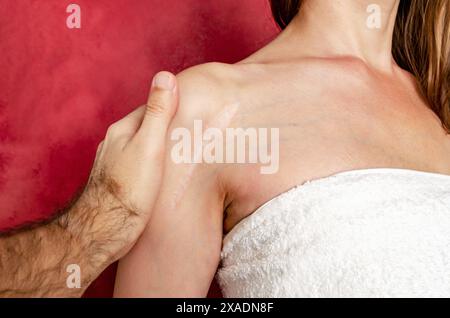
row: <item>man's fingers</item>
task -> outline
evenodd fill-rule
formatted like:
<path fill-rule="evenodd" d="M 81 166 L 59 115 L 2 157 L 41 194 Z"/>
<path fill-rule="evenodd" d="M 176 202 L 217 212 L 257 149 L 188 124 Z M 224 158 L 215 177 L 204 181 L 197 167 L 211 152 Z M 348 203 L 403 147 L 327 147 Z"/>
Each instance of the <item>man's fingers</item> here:
<path fill-rule="evenodd" d="M 123 121 L 127 128 L 127 132 L 134 135 L 138 130 L 142 122 L 144 114 L 145 114 L 146 107 L 145 105 L 139 107 L 122 119 L 121 121 Z"/>
<path fill-rule="evenodd" d="M 112 134 L 116 136 L 132 136 L 136 133 L 140 126 L 142 122 L 146 107 L 147 106 L 140 106 L 132 112 L 120 120 L 116 122 L 109 127 L 108 131 L 110 135 Z"/>
<path fill-rule="evenodd" d="M 168 72 L 160 72 L 154 77 L 143 120 L 138 132 L 139 136 L 148 140 L 148 144 L 152 144 L 156 146 L 162 145 L 165 141 L 167 130 L 176 111 L 177 105 L 177 96 L 176 92 L 177 86 L 176 81 L 176 77 L 172 74 Z"/>

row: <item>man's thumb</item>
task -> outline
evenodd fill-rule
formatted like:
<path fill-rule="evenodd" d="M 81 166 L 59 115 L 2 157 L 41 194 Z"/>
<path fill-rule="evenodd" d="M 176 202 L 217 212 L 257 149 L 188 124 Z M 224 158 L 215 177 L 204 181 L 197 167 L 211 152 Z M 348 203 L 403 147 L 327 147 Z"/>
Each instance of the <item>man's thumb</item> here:
<path fill-rule="evenodd" d="M 176 77 L 172 74 L 168 72 L 160 72 L 153 78 L 152 86 L 146 106 L 144 118 L 138 133 L 142 134 L 146 138 L 151 138 L 152 143 L 157 144 L 164 141 L 169 126 L 176 111 L 177 105 L 177 96 L 176 92 L 177 86 L 176 81 Z"/>

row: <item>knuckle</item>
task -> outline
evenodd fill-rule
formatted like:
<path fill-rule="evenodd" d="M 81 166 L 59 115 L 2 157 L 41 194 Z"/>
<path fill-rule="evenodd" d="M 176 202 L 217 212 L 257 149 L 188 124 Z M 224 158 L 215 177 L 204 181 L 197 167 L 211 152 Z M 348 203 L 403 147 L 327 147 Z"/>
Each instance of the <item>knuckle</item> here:
<path fill-rule="evenodd" d="M 104 144 L 104 140 L 100 142 L 97 147 L 97 153 L 99 153 L 102 149 Z"/>
<path fill-rule="evenodd" d="M 146 112 L 148 115 L 157 116 L 161 116 L 165 114 L 166 110 L 166 105 L 167 103 L 162 96 L 156 96 L 155 97 L 151 99 L 146 108 Z"/>
<path fill-rule="evenodd" d="M 113 138 L 118 135 L 119 129 L 119 125 L 116 123 L 112 123 L 108 128 L 106 134 L 107 138 Z"/>

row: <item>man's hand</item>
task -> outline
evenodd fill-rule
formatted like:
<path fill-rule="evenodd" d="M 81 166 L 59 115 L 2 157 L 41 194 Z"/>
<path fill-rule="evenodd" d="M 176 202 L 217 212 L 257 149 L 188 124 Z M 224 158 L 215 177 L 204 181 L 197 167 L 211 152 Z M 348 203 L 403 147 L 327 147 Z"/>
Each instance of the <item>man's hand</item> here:
<path fill-rule="evenodd" d="M 164 150 L 167 131 L 176 110 L 178 97 L 175 77 L 166 71 L 155 75 L 147 105 L 141 107 L 109 128 L 104 141 L 100 144 L 88 184 L 79 199 L 63 214 L 48 222 L 44 225 L 0 235 L 0 297 L 71 296 L 80 296 L 93 280 L 109 265 L 129 251 L 144 229 L 150 217 L 153 205 L 157 197 L 163 172 Z M 81 271 L 81 288 L 71 290 L 66 283 L 68 275 L 67 269 L 70 264 L 77 264 Z"/>
<path fill-rule="evenodd" d="M 110 126 L 107 132 L 105 140 L 99 145 L 93 169 L 85 192 L 79 201 L 88 206 L 102 202 L 104 207 L 98 215 L 90 231 L 99 234 L 111 243 L 114 238 L 121 252 L 112 251 L 116 259 L 124 255 L 132 246 L 144 229 L 149 219 L 155 201 L 158 194 L 163 172 L 166 134 L 177 105 L 176 79 L 171 73 L 161 72 L 154 79 L 150 96 L 146 106 L 142 106 L 126 117 Z M 117 228 L 117 233 L 110 232 L 113 228 Z M 93 217 L 87 212 L 87 218 Z M 109 248 L 115 248 L 114 243 Z"/>

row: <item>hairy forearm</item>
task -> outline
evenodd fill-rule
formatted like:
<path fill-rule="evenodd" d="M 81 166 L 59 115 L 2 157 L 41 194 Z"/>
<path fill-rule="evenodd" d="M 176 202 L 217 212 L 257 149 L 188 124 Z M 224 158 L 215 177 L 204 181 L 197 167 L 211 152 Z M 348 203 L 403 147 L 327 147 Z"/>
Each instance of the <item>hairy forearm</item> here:
<path fill-rule="evenodd" d="M 77 264 L 84 267 L 80 262 L 80 258 L 83 248 L 80 244 L 75 242 L 74 237 L 59 224 L 59 218 L 46 225 L 0 238 L 0 287 L 0 297 L 28 297 L 77 296 L 82 293 L 82 289 L 69 289 L 66 284 L 67 273 L 66 269 L 69 264 Z"/>
<path fill-rule="evenodd" d="M 0 297 L 79 297 L 89 285 L 108 265 L 117 260 L 121 253 L 121 249 L 129 239 L 125 233 L 124 228 L 133 226 L 135 216 L 131 210 L 127 208 L 105 186 L 91 183 L 78 200 L 65 212 L 46 224 L 29 229 L 7 233 L 0 236 Z M 66 282 L 69 275 L 66 268 L 71 264 L 79 265 L 81 277 L 81 288 L 69 288 Z"/>

